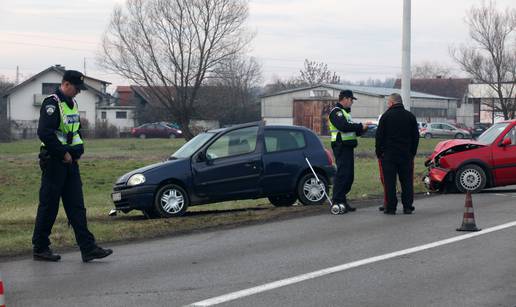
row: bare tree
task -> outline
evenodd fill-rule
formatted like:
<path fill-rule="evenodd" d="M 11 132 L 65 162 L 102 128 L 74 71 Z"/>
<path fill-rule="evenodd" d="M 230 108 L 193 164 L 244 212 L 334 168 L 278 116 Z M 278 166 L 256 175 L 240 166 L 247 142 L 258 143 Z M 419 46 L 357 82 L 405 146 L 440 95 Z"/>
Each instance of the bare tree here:
<path fill-rule="evenodd" d="M 245 23 L 248 17 L 248 0 L 127 0 L 125 7 L 117 6 L 104 36 L 102 47 L 101 64 L 106 68 L 140 85 L 150 87 L 153 98 L 164 106 L 172 119 L 180 123 L 187 139 L 192 136 L 189 126 L 189 120 L 196 112 L 195 106 L 199 89 L 207 77 L 218 64 L 244 50 L 252 38 L 245 30 Z"/>
<path fill-rule="evenodd" d="M 260 106 L 258 98 L 259 92 L 259 87 L 262 79 L 261 66 L 254 58 L 241 55 L 235 55 L 220 63 L 216 68 L 206 87 L 202 89 L 200 93 L 202 104 L 200 107 L 204 113 L 209 114 L 219 120 L 222 125 L 243 123 L 260 119 Z"/>
<path fill-rule="evenodd" d="M 300 72 L 300 80 L 305 83 L 311 86 L 323 83 L 329 83 L 333 84 L 336 83 L 340 83 L 340 77 L 336 75 L 336 73 L 329 70 L 328 65 L 322 62 L 310 61 L 305 58 L 304 67 Z"/>
<path fill-rule="evenodd" d="M 8 90 L 14 86 L 14 83 L 10 81 L 4 76 L 0 75 L 0 141 L 5 140 L 10 140 L 10 127 L 7 116 L 7 109 L 6 100 L 4 96 Z"/>
<path fill-rule="evenodd" d="M 263 94 L 267 95 L 269 94 L 276 93 L 282 91 L 308 86 L 308 83 L 302 81 L 298 78 L 297 77 L 285 78 L 275 77 L 272 83 L 266 84 L 263 90 Z"/>
<path fill-rule="evenodd" d="M 411 69 L 412 73 L 412 78 L 422 78 L 426 79 L 435 78 L 449 78 L 453 76 L 451 68 L 439 64 L 434 62 L 424 62 L 419 64 L 413 65 Z"/>
<path fill-rule="evenodd" d="M 516 73 L 516 9 L 507 9 L 503 11 L 498 11 L 494 0 L 487 3 L 483 2 L 481 7 L 472 7 L 468 13 L 466 21 L 469 26 L 470 36 L 473 42 L 471 46 L 462 46 L 458 48 L 451 48 L 450 52 L 455 61 L 460 64 L 463 70 L 472 76 L 476 81 L 487 84 L 496 94 L 498 103 L 482 102 L 493 108 L 493 112 L 501 112 L 506 120 L 516 117 L 516 99 L 514 95 L 515 91 Z"/>

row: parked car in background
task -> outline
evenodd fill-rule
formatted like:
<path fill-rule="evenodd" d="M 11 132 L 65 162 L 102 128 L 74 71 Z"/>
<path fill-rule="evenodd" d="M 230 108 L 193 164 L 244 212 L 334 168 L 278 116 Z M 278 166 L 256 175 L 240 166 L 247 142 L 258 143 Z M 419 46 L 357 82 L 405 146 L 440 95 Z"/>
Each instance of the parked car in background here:
<path fill-rule="evenodd" d="M 462 129 L 450 124 L 446 123 L 430 123 L 424 128 L 420 129 L 420 137 L 423 137 L 427 139 L 434 138 L 457 138 L 455 139 L 471 138 L 471 135 L 469 131 Z"/>
<path fill-rule="evenodd" d="M 472 137 L 475 138 L 479 137 L 479 136 L 491 126 L 491 124 L 481 123 L 475 123 L 473 128 L 472 131 Z"/>
<path fill-rule="evenodd" d="M 147 123 L 131 129 L 131 136 L 142 138 L 142 139 L 147 138 L 178 138 L 183 137 L 182 131 L 176 128 L 170 126 L 164 123 Z"/>
<path fill-rule="evenodd" d="M 298 200 L 305 205 L 317 205 L 325 202 L 324 192 L 328 190 L 335 171 L 332 155 L 323 145 L 318 136 L 310 130 L 303 127 L 293 126 L 265 126 L 260 122 L 213 130 L 199 134 L 180 148 L 166 161 L 150 165 L 130 172 L 118 178 L 113 188 L 112 197 L 116 209 L 123 212 L 128 212 L 135 209 L 142 210 L 147 217 L 171 217 L 183 215 L 189 206 L 232 200 L 261 198 L 267 197 L 274 206 L 291 206 Z M 322 183 L 317 182 L 305 159 L 309 159 Z"/>
<path fill-rule="evenodd" d="M 424 178 L 425 185 L 431 190 L 438 190 L 457 189 L 462 192 L 477 192 L 485 188 L 516 184 L 516 119 L 495 124 L 481 135 L 476 141 L 470 140 L 449 140 L 438 143 L 434 151 L 427 159 L 424 165 L 428 167 L 428 173 Z"/>

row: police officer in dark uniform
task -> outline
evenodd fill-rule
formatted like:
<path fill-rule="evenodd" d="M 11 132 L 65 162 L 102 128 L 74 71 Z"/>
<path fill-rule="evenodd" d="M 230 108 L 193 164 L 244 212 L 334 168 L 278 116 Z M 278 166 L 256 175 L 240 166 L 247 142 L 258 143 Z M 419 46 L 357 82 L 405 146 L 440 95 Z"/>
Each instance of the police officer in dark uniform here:
<path fill-rule="evenodd" d="M 80 248 L 83 262 L 88 262 L 94 259 L 100 259 L 112 254 L 112 250 L 102 248 L 96 245 L 94 235 L 88 230 L 78 161 L 84 151 L 82 139 L 80 133 L 80 123 L 78 107 L 74 98 L 81 90 L 85 90 L 84 77 L 79 71 L 67 70 L 64 74 L 60 87 L 43 101 L 40 111 L 38 130 L 38 135 L 42 143 L 39 156 L 42 173 L 41 185 L 39 193 L 39 202 L 32 241 L 33 245 L 33 260 L 50 261 L 59 261 L 61 257 L 49 248 L 50 244 L 49 237 L 58 212 L 59 202 L 61 198 L 68 220 L 74 231 L 76 240 Z"/>
<path fill-rule="evenodd" d="M 381 117 L 378 126 L 376 133 L 376 140 L 375 151 L 380 163 L 380 172 L 383 179 L 385 198 L 384 206 L 379 208 L 386 214 L 392 215 L 396 214 L 396 209 L 398 201 L 396 194 L 396 176 L 398 176 L 401 186 L 401 196 L 404 214 L 411 214 L 415 209 L 413 205 L 413 181 L 414 159 L 417 152 L 419 141 L 419 132 L 416 118 L 412 113 L 406 110 L 403 105 L 401 95 L 394 93 L 388 97 L 387 102 L 388 108 Z"/>
<path fill-rule="evenodd" d="M 354 149 L 357 145 L 357 137 L 367 130 L 367 124 L 363 123 L 353 123 L 351 115 L 351 107 L 355 98 L 351 90 L 342 90 L 339 95 L 339 101 L 329 114 L 329 127 L 331 135 L 331 144 L 337 166 L 337 171 L 334 182 L 333 189 L 333 203 L 339 205 L 341 208 L 340 214 L 356 211 L 356 208 L 350 206 L 347 201 L 346 195 L 351 189 L 354 178 Z"/>

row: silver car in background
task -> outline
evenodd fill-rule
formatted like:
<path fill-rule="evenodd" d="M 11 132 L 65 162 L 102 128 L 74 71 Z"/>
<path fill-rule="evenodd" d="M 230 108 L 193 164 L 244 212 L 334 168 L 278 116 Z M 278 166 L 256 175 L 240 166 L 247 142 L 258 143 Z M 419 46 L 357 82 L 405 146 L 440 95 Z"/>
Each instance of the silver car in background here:
<path fill-rule="evenodd" d="M 420 129 L 420 137 L 424 137 L 425 139 L 436 138 L 454 138 L 456 139 L 471 138 L 471 134 L 468 130 L 461 129 L 451 124 L 445 123 L 428 123 L 425 128 Z"/>

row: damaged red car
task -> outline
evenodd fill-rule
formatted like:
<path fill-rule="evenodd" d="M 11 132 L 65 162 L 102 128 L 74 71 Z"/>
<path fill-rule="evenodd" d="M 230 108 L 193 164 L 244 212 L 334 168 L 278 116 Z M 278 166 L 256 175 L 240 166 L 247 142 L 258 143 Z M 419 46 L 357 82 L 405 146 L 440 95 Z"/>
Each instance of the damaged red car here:
<path fill-rule="evenodd" d="M 516 120 L 497 122 L 475 140 L 448 140 L 438 143 L 433 152 L 427 159 L 424 165 L 428 167 L 428 173 L 423 179 L 427 188 L 432 191 L 443 191 L 478 192 L 485 188 L 503 186 L 516 184 Z"/>

